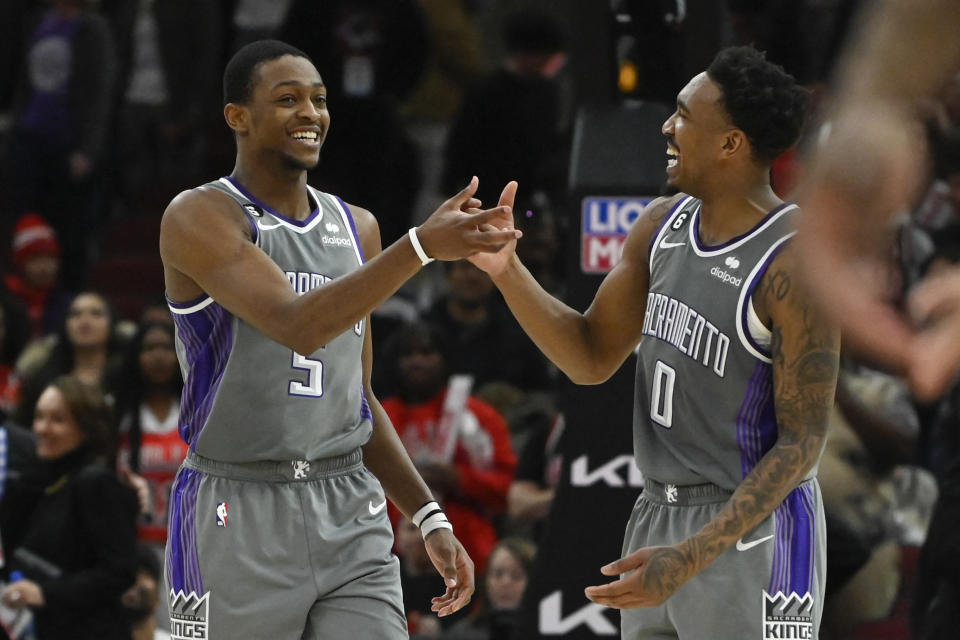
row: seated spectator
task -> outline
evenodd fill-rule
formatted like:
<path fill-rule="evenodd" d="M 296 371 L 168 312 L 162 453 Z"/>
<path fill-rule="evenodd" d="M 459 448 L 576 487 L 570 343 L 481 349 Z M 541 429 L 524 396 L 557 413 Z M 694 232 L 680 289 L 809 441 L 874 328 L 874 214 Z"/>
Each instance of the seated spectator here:
<path fill-rule="evenodd" d="M 20 544 L 33 509 L 42 494 L 42 480 L 39 461 L 36 454 L 36 440 L 32 430 L 12 424 L 0 425 L 0 550 L 9 550 L 17 548 Z M 9 578 L 9 563 L 0 566 L 0 576 L 6 582 Z"/>
<path fill-rule="evenodd" d="M 130 345 L 118 397 L 120 441 L 118 455 L 118 468 L 132 471 L 145 479 L 150 487 L 150 498 L 147 512 L 143 514 L 138 529 L 138 539 L 156 546 L 155 552 L 161 554 L 167 538 L 167 507 L 170 488 L 179 467 L 186 455 L 188 447 L 180 436 L 178 429 L 180 398 L 183 383 L 175 349 L 174 328 L 168 323 L 154 321 L 142 324 Z"/>
<path fill-rule="evenodd" d="M 457 535 L 480 572 L 498 537 L 493 519 L 504 512 L 507 492 L 516 464 L 507 427 L 502 417 L 486 403 L 470 395 L 469 380 L 462 378 L 448 381 L 444 343 L 440 333 L 428 325 L 409 325 L 396 334 L 392 361 L 401 385 L 400 395 L 383 400 L 382 404 L 412 460 L 444 509 Z M 395 526 L 400 516 L 391 506 L 391 518 Z"/>
<path fill-rule="evenodd" d="M 539 540 L 542 534 L 543 523 L 550 510 L 562 469 L 562 457 L 558 445 L 565 427 L 564 416 L 560 413 L 554 413 L 533 427 L 521 451 L 515 477 L 508 491 L 508 515 L 513 522 L 525 525 L 534 539 Z"/>
<path fill-rule="evenodd" d="M 137 561 L 136 581 L 121 597 L 125 615 L 132 625 L 132 633 L 131 640 L 170 640 L 171 634 L 157 627 L 156 612 L 161 601 L 160 594 L 163 584 L 163 578 L 159 561 L 154 551 L 146 546 L 138 545 L 136 549 Z"/>
<path fill-rule="evenodd" d="M 445 588 L 443 580 L 437 572 L 427 552 L 419 529 L 410 520 L 400 517 L 395 526 L 396 551 L 400 564 L 400 571 L 404 610 L 407 620 L 408 630 L 412 638 L 436 637 L 440 634 L 442 624 L 446 619 L 441 620 L 431 610 L 432 599 Z"/>
<path fill-rule="evenodd" d="M 29 335 L 26 316 L 17 302 L 0 293 L 0 420 L 5 420 L 12 414 L 19 402 L 20 382 L 15 370 L 15 366 L 20 354 L 25 346 Z"/>
<path fill-rule="evenodd" d="M 66 639 L 79 640 L 129 640 L 130 626 L 123 614 L 119 596 L 134 582 L 136 570 L 135 539 L 136 500 L 128 487 L 122 485 L 107 463 L 113 445 L 110 411 L 101 392 L 71 376 L 55 378 L 43 391 L 37 403 L 33 427 L 36 437 L 36 452 L 42 463 L 45 487 L 28 523 L 20 545 L 6 553 L 10 567 L 24 576 L 7 585 L 0 597 L 9 608 L 32 608 L 38 640 Z"/>
<path fill-rule="evenodd" d="M 453 626 L 443 637 L 452 640 L 498 640 L 511 638 L 526 588 L 536 552 L 536 545 L 524 538 L 512 537 L 501 540 L 490 555 L 489 564 L 484 575 L 481 594 L 468 617 Z"/>
<path fill-rule="evenodd" d="M 28 313 L 32 338 L 36 339 L 55 332 L 61 326 L 69 304 L 69 295 L 60 287 L 59 278 L 61 265 L 59 244 L 54 230 L 39 214 L 29 213 L 21 217 L 14 228 L 12 254 L 14 271 L 5 277 L 5 285 L 12 295 L 22 303 Z"/>
<path fill-rule="evenodd" d="M 520 328 L 507 310 L 488 275 L 466 260 L 444 263 L 446 271 L 447 293 L 435 301 L 423 318 L 442 330 L 449 346 L 448 371 L 452 374 L 468 374 L 473 376 L 476 388 L 481 389 L 489 382 L 500 381 L 509 383 L 525 391 L 549 389 L 552 384 L 547 360 Z"/>
<path fill-rule="evenodd" d="M 14 415 L 14 421 L 20 424 L 32 424 L 33 410 L 41 391 L 55 378 L 62 375 L 73 375 L 85 383 L 100 386 L 112 403 L 122 362 L 121 342 L 116 331 L 116 316 L 109 302 L 102 294 L 94 292 L 84 292 L 77 295 L 69 305 L 68 312 L 52 344 L 39 346 L 36 353 L 26 362 L 29 350 L 18 365 L 22 383 L 20 403 Z"/>

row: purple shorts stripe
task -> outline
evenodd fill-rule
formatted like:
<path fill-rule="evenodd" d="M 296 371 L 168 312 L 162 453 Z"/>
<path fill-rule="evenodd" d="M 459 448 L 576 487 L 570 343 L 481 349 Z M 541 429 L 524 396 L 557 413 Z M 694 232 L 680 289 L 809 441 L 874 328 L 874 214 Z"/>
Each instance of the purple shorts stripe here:
<path fill-rule="evenodd" d="M 816 524 L 813 488 L 809 482 L 794 490 L 775 511 L 776 527 L 776 539 L 770 585 L 768 591 L 771 595 L 781 591 L 786 595 L 795 593 L 801 596 L 811 592 L 814 586 L 816 529 Z"/>
<path fill-rule="evenodd" d="M 166 558 L 169 586 L 173 591 L 178 592 L 203 594 L 204 590 L 197 549 L 196 518 L 197 495 L 202 476 L 198 471 L 182 468 L 178 474 L 171 489 L 171 495 L 169 509 L 170 519 Z"/>

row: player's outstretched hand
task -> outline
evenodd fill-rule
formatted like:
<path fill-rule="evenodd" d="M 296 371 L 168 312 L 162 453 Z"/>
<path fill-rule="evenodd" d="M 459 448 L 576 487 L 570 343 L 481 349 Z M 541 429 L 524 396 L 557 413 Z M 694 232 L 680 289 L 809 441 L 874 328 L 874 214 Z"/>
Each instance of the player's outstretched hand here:
<path fill-rule="evenodd" d="M 425 542 L 426 550 L 437 571 L 443 576 L 446 587 L 445 594 L 432 599 L 431 610 L 441 617 L 454 613 L 468 604 L 474 592 L 474 565 L 462 545 L 448 529 L 437 529 L 427 535 Z"/>
<path fill-rule="evenodd" d="M 519 231 L 504 225 L 503 220 L 512 215 L 510 206 L 499 205 L 491 209 L 483 210 L 476 208 L 481 203 L 474 197 L 478 184 L 478 180 L 475 176 L 463 190 L 443 203 L 417 230 L 417 235 L 425 253 L 431 258 L 448 261 L 460 259 L 484 252 L 497 252 L 510 242 L 514 242 L 523 234 Z"/>
<path fill-rule="evenodd" d="M 515 252 L 517 241 L 515 237 L 505 243 L 499 251 L 479 253 L 473 255 L 468 259 L 477 267 L 493 276 L 497 275 L 505 269 Z M 510 181 L 504 188 L 498 202 L 498 208 L 502 207 L 509 210 L 502 215 L 494 217 L 487 224 L 488 230 L 514 230 L 514 220 L 512 212 L 518 185 L 517 181 Z"/>
<path fill-rule="evenodd" d="M 687 556 L 673 546 L 646 547 L 601 568 L 603 574 L 609 576 L 627 574 L 613 582 L 599 586 L 593 586 L 585 588 L 585 595 L 592 601 L 605 606 L 618 609 L 625 609 L 657 606 L 663 603 L 675 593 L 677 589 L 694 575 Z"/>

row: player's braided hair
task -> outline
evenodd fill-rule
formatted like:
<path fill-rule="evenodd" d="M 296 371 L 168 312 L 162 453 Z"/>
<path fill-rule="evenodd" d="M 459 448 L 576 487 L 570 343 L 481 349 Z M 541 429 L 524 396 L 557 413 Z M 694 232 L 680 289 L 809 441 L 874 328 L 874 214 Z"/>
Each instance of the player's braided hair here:
<path fill-rule="evenodd" d="M 745 133 L 758 160 L 765 162 L 771 162 L 796 142 L 800 134 L 807 111 L 808 91 L 796 83 L 793 77 L 786 73 L 783 68 L 766 60 L 765 54 L 751 47 L 729 47 L 719 52 L 707 70 L 708 77 L 719 86 L 722 92 L 722 104 L 735 126 Z"/>

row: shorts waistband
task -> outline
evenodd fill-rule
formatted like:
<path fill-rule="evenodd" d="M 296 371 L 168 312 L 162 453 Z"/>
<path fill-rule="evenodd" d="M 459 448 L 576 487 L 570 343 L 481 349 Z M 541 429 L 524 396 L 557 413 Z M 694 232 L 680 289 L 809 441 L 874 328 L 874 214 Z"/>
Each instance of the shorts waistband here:
<path fill-rule="evenodd" d="M 692 485 L 679 485 L 663 483 L 645 476 L 642 497 L 652 502 L 680 506 L 686 506 L 707 504 L 723 502 L 729 499 L 733 492 L 722 488 L 711 483 Z"/>
<path fill-rule="evenodd" d="M 314 460 L 264 461 L 240 462 L 225 462 L 206 458 L 189 450 L 183 466 L 208 474 L 235 479 L 275 482 L 309 481 L 347 474 L 362 468 L 363 452 L 359 448 L 344 455 Z"/>

